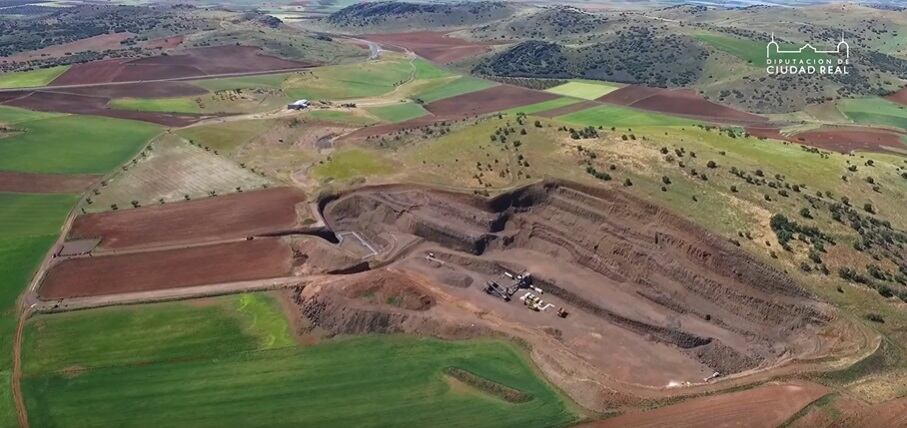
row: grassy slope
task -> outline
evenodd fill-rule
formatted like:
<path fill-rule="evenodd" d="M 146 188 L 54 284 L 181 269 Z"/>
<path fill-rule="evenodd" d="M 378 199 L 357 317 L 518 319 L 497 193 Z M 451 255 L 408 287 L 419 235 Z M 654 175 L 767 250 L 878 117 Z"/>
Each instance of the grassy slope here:
<path fill-rule="evenodd" d="M 27 131 L 0 141 L 0 169 L 29 172 L 48 173 L 105 173 L 131 158 L 145 142 L 161 130 L 158 126 L 141 122 L 89 116 L 64 116 L 19 122 L 16 127 Z"/>
<path fill-rule="evenodd" d="M 349 149 L 338 151 L 331 154 L 326 161 L 314 166 L 311 171 L 312 176 L 323 181 L 330 180 L 347 180 L 355 177 L 388 175 L 394 171 L 394 167 L 392 163 L 384 158 L 380 154 L 362 149 Z"/>
<path fill-rule="evenodd" d="M 516 107 L 506 111 L 503 113 L 510 113 L 517 114 L 515 113 L 533 114 L 569 105 L 575 104 L 582 101 L 581 99 L 570 97 L 561 97 L 563 98 L 558 98 L 533 104 Z"/>
<path fill-rule="evenodd" d="M 17 297 L 22 291 L 43 257 L 56 239 L 60 226 L 68 211 L 78 198 L 71 195 L 39 195 L 0 193 L 0 339 L 0 401 L 0 426 L 14 426 L 16 422 L 10 393 L 9 374 L 12 352 L 10 339 L 15 329 L 16 317 L 15 304 Z"/>
<path fill-rule="evenodd" d="M 401 122 L 423 116 L 429 113 L 420 105 L 415 103 L 402 103 L 393 105 L 377 107 L 367 108 L 367 111 L 382 120 L 382 121 L 394 123 Z"/>
<path fill-rule="evenodd" d="M 887 126 L 907 130 L 907 107 L 886 100 L 881 98 L 862 98 L 860 99 L 849 99 L 841 100 L 838 106 L 839 110 L 850 119 L 857 123 L 873 124 Z"/>
<path fill-rule="evenodd" d="M 30 71 L 6 73 L 0 74 L 0 88 L 20 88 L 44 86 L 48 84 L 68 69 L 69 65 L 39 69 Z"/>
<path fill-rule="evenodd" d="M 459 78 L 448 84 L 415 94 L 415 98 L 421 99 L 423 102 L 428 103 L 442 99 L 486 89 L 498 85 L 493 82 L 468 76 L 464 76 Z"/>
<path fill-rule="evenodd" d="M 572 97 L 593 100 L 605 95 L 619 88 L 618 86 L 600 82 L 575 80 L 570 82 L 547 89 L 546 92 Z"/>
<path fill-rule="evenodd" d="M 273 74 L 227 78 L 209 79 L 193 81 L 191 83 L 206 89 L 212 92 L 227 90 L 258 88 L 268 88 L 277 89 L 281 87 L 283 83 L 292 73 L 279 73 Z"/>
<path fill-rule="evenodd" d="M 709 33 L 701 33 L 694 36 L 697 39 L 717 49 L 726 52 L 745 61 L 749 64 L 755 66 L 765 65 L 766 56 L 766 46 L 763 42 Z M 828 58 L 829 55 L 806 52 L 795 57 L 800 58 Z M 802 47 L 794 44 L 781 44 L 780 50 L 794 50 Z"/>
<path fill-rule="evenodd" d="M 336 123 L 337 124 L 355 126 L 363 126 L 375 123 L 374 119 L 364 115 L 357 114 L 353 112 L 332 110 L 312 110 L 307 112 L 307 116 L 320 121 Z"/>
<path fill-rule="evenodd" d="M 12 107 L 4 106 L 0 105 L 0 123 L 10 125 L 14 125 L 23 122 L 61 116 L 61 114 L 38 112 Z"/>
<path fill-rule="evenodd" d="M 192 97 L 175 97 L 173 98 L 120 98 L 111 100 L 108 104 L 111 108 L 117 109 L 158 112 L 187 113 L 200 113 L 201 109 Z"/>
<path fill-rule="evenodd" d="M 557 117 L 563 122 L 580 126 L 626 127 L 639 126 L 680 126 L 695 123 L 691 120 L 629 108 L 607 105 L 599 106 Z"/>
<path fill-rule="evenodd" d="M 361 63 L 321 67 L 313 69 L 309 72 L 290 76 L 284 84 L 285 91 L 291 98 L 320 99 L 340 99 L 376 96 L 392 91 L 397 86 L 409 80 L 413 74 L 413 66 L 404 58 L 390 57 L 386 59 Z"/>
<path fill-rule="evenodd" d="M 178 130 L 178 134 L 196 144 L 216 150 L 225 153 L 229 153 L 241 146 L 245 143 L 264 132 L 270 124 L 266 121 L 258 120 L 228 122 L 217 124 L 191 127 Z"/>
<path fill-rule="evenodd" d="M 464 426 L 558 426 L 574 419 L 555 392 L 536 377 L 519 351 L 511 344 L 487 340 L 453 342 L 398 336 L 376 336 L 338 340 L 303 348 L 290 343 L 287 324 L 273 300 L 262 295 L 210 299 L 194 303 L 172 303 L 108 309 L 38 317 L 28 323 L 25 345 L 27 360 L 24 388 L 32 426 L 76 424 L 80 426 L 278 426 L 440 426 L 456 421 Z M 532 394 L 534 399 L 524 404 L 510 404 L 466 386 L 452 386 L 441 371 L 452 365 Z"/>

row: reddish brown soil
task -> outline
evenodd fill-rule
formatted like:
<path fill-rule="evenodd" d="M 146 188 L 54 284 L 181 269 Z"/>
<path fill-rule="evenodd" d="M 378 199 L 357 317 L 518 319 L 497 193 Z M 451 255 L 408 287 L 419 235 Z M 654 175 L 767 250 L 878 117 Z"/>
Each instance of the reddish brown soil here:
<path fill-rule="evenodd" d="M 168 37 L 155 39 L 147 41 L 143 46 L 147 49 L 170 49 L 180 46 L 184 41 L 184 36 L 180 35 Z"/>
<path fill-rule="evenodd" d="M 297 205 L 305 202 L 305 195 L 293 188 L 275 188 L 214 197 L 198 200 L 79 216 L 74 222 L 68 238 L 72 239 L 102 237 L 101 249 L 117 249 L 173 245 L 190 242 L 196 243 L 241 238 L 254 235 L 294 230 L 300 227 Z M 304 204 L 300 208 L 308 209 Z"/>
<path fill-rule="evenodd" d="M 535 115 L 543 117 L 551 118 L 572 113 L 594 107 L 600 105 L 600 104 L 594 101 L 584 101 L 581 102 L 553 109 L 537 113 Z"/>
<path fill-rule="evenodd" d="M 204 95 L 209 92 L 205 89 L 186 82 L 168 81 L 170 82 L 155 82 L 128 84 L 117 84 L 101 86 L 95 86 L 76 88 L 66 88 L 54 89 L 54 92 L 110 98 L 134 97 L 137 98 L 161 98 Z"/>
<path fill-rule="evenodd" d="M 292 265 L 292 253 L 288 245 L 278 239 L 256 239 L 256 240 L 178 249 L 96 257 L 88 257 L 69 259 L 53 266 L 48 272 L 38 292 L 43 299 L 50 299 L 102 295 L 185 287 L 190 286 L 272 278 L 289 275 Z"/>
<path fill-rule="evenodd" d="M 876 129 L 855 127 L 825 127 L 792 135 L 788 140 L 822 149 L 846 153 L 857 150 L 874 151 L 890 151 L 887 147 L 905 150 L 907 146 L 903 142 L 904 135 L 893 132 Z"/>
<path fill-rule="evenodd" d="M 898 91 L 888 95 L 885 98 L 893 102 L 904 105 L 907 105 L 907 86 Z"/>
<path fill-rule="evenodd" d="M 75 53 L 87 51 L 96 51 L 100 52 L 110 49 L 117 49 L 122 47 L 121 42 L 134 35 L 131 33 L 115 33 L 113 34 L 105 34 L 87 38 L 67 43 L 51 46 L 37 50 L 19 53 L 8 57 L 0 57 L 0 62 L 20 62 L 44 58 L 55 58 L 62 57 L 68 53 Z"/>
<path fill-rule="evenodd" d="M 489 43 L 476 42 L 450 37 L 444 32 L 419 31 L 419 32 L 372 34 L 360 36 L 364 39 L 383 44 L 399 46 L 410 50 L 422 57 L 434 62 L 445 64 L 491 51 Z"/>
<path fill-rule="evenodd" d="M 873 406 L 861 413 L 856 422 L 853 426 L 874 427 L 907 427 L 907 398 L 899 398 Z"/>
<path fill-rule="evenodd" d="M 767 122 L 766 118 L 712 102 L 701 97 L 697 92 L 687 89 L 664 89 L 635 86 L 630 85 L 612 92 L 598 99 L 609 103 L 628 106 L 645 110 L 684 116 L 705 120 L 726 123 L 750 124 Z"/>
<path fill-rule="evenodd" d="M 75 65 L 53 81 L 51 85 L 72 85 L 196 77 L 220 74 L 274 71 L 304 67 L 312 65 L 303 62 L 287 60 L 265 54 L 262 50 L 256 47 L 238 46 L 219 46 L 192 49 L 169 55 L 135 59 L 114 59 Z"/>
<path fill-rule="evenodd" d="M 40 174 L 5 171 L 0 171 L 0 192 L 45 193 L 81 193 L 94 183 L 99 180 L 101 176 L 93 175 Z"/>
<path fill-rule="evenodd" d="M 434 114 L 438 119 L 453 120 L 471 116 L 475 116 L 541 102 L 561 97 L 558 95 L 511 85 L 500 85 L 480 91 L 460 95 L 425 104 L 425 109 Z"/>
<path fill-rule="evenodd" d="M 780 130 L 776 128 L 766 127 L 746 127 L 745 131 L 752 136 L 759 138 L 774 139 L 783 141 L 789 139 L 781 133 Z"/>
<path fill-rule="evenodd" d="M 793 384 L 767 385 L 744 391 L 692 399 L 679 404 L 669 406 L 646 412 L 626 414 L 599 422 L 582 425 L 591 428 L 631 427 L 646 428 L 687 428 L 700 427 L 704 428 L 719 427 L 773 428 L 782 424 L 805 406 L 828 393 L 828 389 L 820 385 L 809 383 L 791 383 Z M 892 425 L 865 425 L 869 426 L 894 426 Z"/>
<path fill-rule="evenodd" d="M 188 125 L 204 118 L 198 115 L 172 114 L 110 109 L 107 105 L 109 98 L 48 91 L 16 91 L 7 93 L 12 99 L 5 101 L 0 101 L 1 104 L 39 111 L 54 112 L 103 116 L 144 121 L 169 126 L 179 127 Z"/>

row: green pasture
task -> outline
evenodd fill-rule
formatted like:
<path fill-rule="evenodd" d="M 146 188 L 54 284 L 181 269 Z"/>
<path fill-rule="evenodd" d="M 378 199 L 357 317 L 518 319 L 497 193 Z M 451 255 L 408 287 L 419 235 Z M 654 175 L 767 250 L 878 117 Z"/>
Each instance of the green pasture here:
<path fill-rule="evenodd" d="M 367 108 L 368 112 L 385 122 L 396 123 L 416 118 L 429 114 L 421 105 L 414 103 L 400 103 L 392 105 Z"/>
<path fill-rule="evenodd" d="M 417 79 L 432 79 L 446 77 L 454 75 L 449 71 L 439 67 L 430 62 L 420 58 L 415 58 L 412 63 L 415 69 L 414 78 Z"/>
<path fill-rule="evenodd" d="M 576 126 L 613 127 L 658 126 L 677 126 L 690 125 L 696 122 L 691 120 L 672 116 L 624 107 L 609 105 L 602 105 L 557 117 L 557 120 Z"/>
<path fill-rule="evenodd" d="M 582 102 L 583 100 L 571 97 L 562 97 L 533 104 L 517 107 L 504 111 L 504 113 L 516 114 L 517 113 L 523 113 L 528 115 L 542 112 Z"/>
<path fill-rule="evenodd" d="M 416 427 L 450 425 L 453 421 L 463 426 L 564 426 L 577 419 L 562 398 L 535 374 L 522 351 L 511 343 L 492 340 L 451 341 L 405 336 L 371 336 L 336 339 L 304 347 L 291 342 L 287 323 L 274 300 L 263 294 L 195 301 L 112 308 L 35 317 L 27 323 L 23 351 L 25 359 L 23 389 L 31 425 L 36 426 L 320 426 L 387 426 Z M 532 395 L 529 402 L 512 403 L 448 377 L 442 370 L 453 366 Z M 254 310 L 242 300 L 252 299 Z"/>
<path fill-rule="evenodd" d="M 61 116 L 61 114 L 53 113 L 38 112 L 19 108 L 0 105 L 0 124 L 13 125 L 24 122 L 41 119 L 45 119 L 53 117 Z"/>
<path fill-rule="evenodd" d="M 15 128 L 25 131 L 0 140 L 0 170 L 45 173 L 86 173 L 103 174 L 129 160 L 150 139 L 161 131 L 158 126 L 142 122 L 91 116 L 62 116 L 36 120 L 30 120 L 18 123 Z"/>
<path fill-rule="evenodd" d="M 427 103 L 455 96 L 478 91 L 498 85 L 493 82 L 469 76 L 463 76 L 449 83 L 421 92 L 416 93 L 413 97 Z"/>
<path fill-rule="evenodd" d="M 394 90 L 398 86 L 411 80 L 414 73 L 413 66 L 406 60 L 395 58 L 389 58 L 376 61 L 320 67 L 305 72 L 292 75 L 284 83 L 284 90 L 291 98 L 300 99 L 341 99 L 378 96 Z"/>
<path fill-rule="evenodd" d="M 116 109 L 155 112 L 184 113 L 192 114 L 201 112 L 201 110 L 193 97 L 175 97 L 171 98 L 119 98 L 111 100 L 108 104 L 109 107 Z"/>
<path fill-rule="evenodd" d="M 258 136 L 275 124 L 271 121 L 263 120 L 246 120 L 211 124 L 180 129 L 176 133 L 195 144 L 225 153 L 232 152 Z"/>
<path fill-rule="evenodd" d="M 311 171 L 312 176 L 323 181 L 332 180 L 348 180 L 356 177 L 389 175 L 394 172 L 395 168 L 391 162 L 376 152 L 355 148 L 334 152 L 325 159 L 314 166 Z"/>
<path fill-rule="evenodd" d="M 864 124 L 872 124 L 907 130 L 907 107 L 878 97 L 870 98 L 848 99 L 841 100 L 838 104 L 838 109 L 851 120 L 857 123 Z"/>
<path fill-rule="evenodd" d="M 229 90 L 263 88 L 274 89 L 279 89 L 287 78 L 295 73 L 278 73 L 271 74 L 248 76 L 208 79 L 192 81 L 191 83 L 212 92 Z"/>
<path fill-rule="evenodd" d="M 566 83 L 547 89 L 546 92 L 552 93 L 565 96 L 589 100 L 593 100 L 605 95 L 615 90 L 619 89 L 619 86 L 603 82 L 584 80 L 573 80 Z"/>
<path fill-rule="evenodd" d="M 365 115 L 359 114 L 355 114 L 354 112 L 333 110 L 311 110 L 305 114 L 310 117 L 321 121 L 334 123 L 343 125 L 358 126 L 363 126 L 375 123 L 375 120 Z"/>
<path fill-rule="evenodd" d="M 8 89 L 19 88 L 36 87 L 45 86 L 51 82 L 67 70 L 70 66 L 66 65 L 19 72 L 0 73 L 0 88 Z"/>
<path fill-rule="evenodd" d="M 698 40 L 707 44 L 717 49 L 739 58 L 754 66 L 761 66 L 765 64 L 766 58 L 766 43 L 761 41 L 748 40 L 735 37 L 709 33 L 701 33 L 693 36 Z M 811 59 L 830 58 L 827 54 L 805 51 L 798 54 L 783 54 L 793 58 Z M 779 47 L 782 50 L 794 50 L 799 49 L 803 45 L 782 43 Z"/>

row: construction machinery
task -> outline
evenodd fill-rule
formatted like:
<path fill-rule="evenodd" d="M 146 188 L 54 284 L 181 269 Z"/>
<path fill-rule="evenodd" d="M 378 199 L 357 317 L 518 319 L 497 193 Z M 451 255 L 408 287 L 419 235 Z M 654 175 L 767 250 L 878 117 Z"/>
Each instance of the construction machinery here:
<path fill-rule="evenodd" d="M 510 301 L 512 293 L 507 292 L 510 291 L 493 280 L 488 280 L 486 286 L 484 290 L 487 294 L 496 296 L 506 301 Z"/>
<path fill-rule="evenodd" d="M 549 303 L 545 303 L 542 299 L 531 292 L 527 292 L 519 299 L 523 301 L 525 306 L 531 310 L 541 312 L 546 310 L 554 306 L 553 304 Z"/>
<path fill-rule="evenodd" d="M 569 313 L 565 308 L 561 307 L 562 308 L 558 308 L 557 313 L 558 317 L 562 318 L 566 318 L 569 314 Z"/>

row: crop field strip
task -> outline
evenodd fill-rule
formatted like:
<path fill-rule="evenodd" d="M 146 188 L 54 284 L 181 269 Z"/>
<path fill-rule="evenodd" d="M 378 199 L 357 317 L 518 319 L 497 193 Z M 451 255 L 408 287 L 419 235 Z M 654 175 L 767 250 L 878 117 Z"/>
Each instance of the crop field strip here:
<path fill-rule="evenodd" d="M 193 302 L 167 303 L 40 316 L 30 320 L 24 337 L 26 361 L 24 387 L 33 425 L 58 424 L 71 419 L 90 425 L 146 426 L 150 424 L 208 426 L 270 424 L 292 422 L 315 426 L 373 425 L 378 426 L 429 426 L 459 421 L 470 426 L 523 426 L 528 423 L 560 426 L 575 419 L 559 396 L 535 376 L 521 352 L 510 343 L 487 340 L 452 342 L 403 336 L 343 338 L 305 346 L 295 345 L 279 306 L 267 295 L 240 295 Z M 473 386 L 458 386 L 443 371 L 451 366 L 530 395 L 531 400 L 513 404 Z M 109 391 L 120 391 L 112 400 Z M 345 411 L 335 411 L 342 402 Z M 383 369 L 374 370 L 378 361 Z"/>

